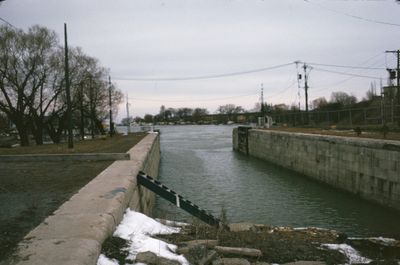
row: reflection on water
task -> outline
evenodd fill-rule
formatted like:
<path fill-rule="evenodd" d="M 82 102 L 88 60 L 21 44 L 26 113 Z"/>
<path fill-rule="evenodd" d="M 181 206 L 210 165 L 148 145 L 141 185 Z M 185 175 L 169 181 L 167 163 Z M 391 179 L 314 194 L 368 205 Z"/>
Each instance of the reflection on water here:
<path fill-rule="evenodd" d="M 353 236 L 383 236 L 400 237 L 400 213 L 379 207 L 356 197 L 311 180 L 301 175 L 266 162 L 237 153 L 232 150 L 232 126 L 161 126 L 161 156 L 160 181 L 200 206 L 218 216 L 223 206 L 227 211 L 229 222 L 248 222 L 297 227 L 312 226 L 334 229 L 345 232 Z M 190 216 L 161 198 L 157 198 L 156 215 L 181 220 L 191 220 Z"/>

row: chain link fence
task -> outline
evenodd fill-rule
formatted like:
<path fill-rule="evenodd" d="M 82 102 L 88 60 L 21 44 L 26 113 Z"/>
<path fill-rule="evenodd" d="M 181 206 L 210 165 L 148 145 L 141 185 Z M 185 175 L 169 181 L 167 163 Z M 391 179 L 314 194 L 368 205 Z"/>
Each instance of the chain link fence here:
<path fill-rule="evenodd" d="M 338 110 L 314 111 L 309 111 L 308 116 L 305 111 L 297 111 L 281 113 L 273 113 L 269 114 L 277 124 L 286 124 L 292 126 L 310 125 L 313 126 L 330 126 L 334 125 L 346 127 L 363 126 L 383 126 L 384 124 L 389 125 L 396 126 L 400 116 L 399 111 L 400 105 L 396 105 L 392 102 L 390 102 L 376 107 L 362 108 L 350 108 Z"/>

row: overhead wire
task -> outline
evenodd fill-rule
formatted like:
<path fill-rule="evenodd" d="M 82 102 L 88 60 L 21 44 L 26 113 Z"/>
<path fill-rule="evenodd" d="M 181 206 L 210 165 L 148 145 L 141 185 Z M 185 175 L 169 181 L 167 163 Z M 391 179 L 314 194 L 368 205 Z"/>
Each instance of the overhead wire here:
<path fill-rule="evenodd" d="M 0 20 L 7 24 L 8 25 L 16 29 L 18 28 L 6 20 L 4 18 L 0 17 Z"/>
<path fill-rule="evenodd" d="M 266 97 L 270 98 L 273 98 L 277 96 L 282 94 L 294 86 L 297 82 L 296 78 L 295 80 L 294 78 L 291 83 L 289 84 L 291 85 L 289 85 L 280 91 L 272 95 Z"/>
<path fill-rule="evenodd" d="M 389 22 L 373 19 L 368 18 L 359 16 L 344 12 L 334 9 L 327 7 L 309 0 L 304 0 L 304 2 L 318 6 L 318 7 L 329 11 L 332 12 L 346 16 L 356 19 L 372 23 L 387 25 L 391 26 L 395 26 L 400 27 L 400 24 L 396 23 Z"/>
<path fill-rule="evenodd" d="M 332 73 L 342 75 L 352 76 L 357 77 L 367 78 L 372 79 L 379 80 L 381 77 L 372 76 L 356 74 L 352 73 L 343 72 L 331 70 L 325 69 L 323 68 L 315 67 L 312 69 L 319 71 Z"/>
<path fill-rule="evenodd" d="M 333 67 L 338 68 L 358 69 L 371 70 L 385 70 L 385 68 L 381 67 L 373 67 L 355 66 L 338 65 L 334 64 L 327 64 L 319 63 L 307 62 L 307 64 L 317 66 Z"/>
<path fill-rule="evenodd" d="M 115 80 L 119 80 L 124 81 L 122 80 L 133 81 L 178 81 L 193 80 L 210 79 L 228 77 L 233 76 L 242 75 L 259 72 L 263 72 L 276 69 L 285 67 L 293 64 L 293 62 L 282 64 L 261 68 L 236 72 L 219 74 L 209 75 L 192 76 L 182 77 L 160 78 L 150 78 L 128 77 L 114 77 Z"/>
<path fill-rule="evenodd" d="M 251 93 L 253 94 L 240 95 L 228 97 L 215 98 L 209 99 L 189 99 L 191 100 L 183 99 L 179 99 L 173 100 L 169 99 L 159 99 L 143 98 L 129 97 L 129 99 L 134 100 L 148 101 L 155 102 L 200 102 L 217 101 L 222 100 L 235 98 L 248 97 L 252 96 L 259 95 L 258 93 Z"/>
<path fill-rule="evenodd" d="M 344 80 L 336 81 L 336 82 L 324 85 L 322 89 L 320 88 L 316 90 L 313 90 L 313 92 L 324 90 L 328 87 L 336 86 L 340 84 L 344 83 L 357 77 L 355 76 L 351 76 L 351 77 L 343 79 Z M 379 53 L 373 56 L 372 56 L 366 60 L 357 65 L 357 66 L 365 64 L 375 59 L 383 54 L 384 53 L 380 52 Z M 381 62 L 375 62 L 373 63 L 369 63 L 367 67 L 371 69 L 365 69 L 368 70 L 374 70 L 374 67 L 370 67 L 379 64 L 380 66 Z"/>

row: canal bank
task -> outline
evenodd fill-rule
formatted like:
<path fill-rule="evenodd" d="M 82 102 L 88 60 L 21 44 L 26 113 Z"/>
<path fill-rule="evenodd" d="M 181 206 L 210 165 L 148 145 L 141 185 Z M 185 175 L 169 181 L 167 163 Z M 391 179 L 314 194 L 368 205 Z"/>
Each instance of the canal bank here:
<path fill-rule="evenodd" d="M 161 148 L 160 181 L 167 186 L 202 207 L 210 211 L 216 216 L 220 216 L 222 207 L 226 210 L 228 221 L 232 223 L 245 222 L 267 224 L 277 226 L 306 227 L 317 227 L 337 230 L 345 233 L 350 236 L 360 236 L 364 237 L 379 236 L 400 238 L 400 228 L 398 224 L 400 213 L 377 205 L 353 195 L 313 180 L 293 171 L 258 158 L 248 156 L 232 150 L 232 131 L 235 126 L 211 126 L 199 125 L 187 126 L 159 126 L 161 133 Z M 161 198 L 157 198 L 155 212 L 156 217 L 192 222 L 192 217 Z"/>
<path fill-rule="evenodd" d="M 148 214 L 152 212 L 155 198 L 154 194 L 137 186 L 136 177 L 140 170 L 155 177 L 158 175 L 160 152 L 159 135 L 155 133 L 150 133 L 136 145 L 128 151 L 131 159 L 116 161 L 80 190 L 38 226 L 30 232 L 18 246 L 17 252 L 8 260 L 0 263 L 1 264 L 27 264 L 31 265 L 54 264 L 96 264 L 104 240 L 113 234 L 115 228 L 120 222 L 127 208 Z"/>
<path fill-rule="evenodd" d="M 298 133 L 293 133 L 278 131 L 250 129 L 243 127 L 233 129 L 233 149 L 287 168 L 321 182 L 351 193 L 384 206 L 400 210 L 400 143 L 395 141 L 368 139 L 363 139 L 352 137 L 344 137 Z"/>

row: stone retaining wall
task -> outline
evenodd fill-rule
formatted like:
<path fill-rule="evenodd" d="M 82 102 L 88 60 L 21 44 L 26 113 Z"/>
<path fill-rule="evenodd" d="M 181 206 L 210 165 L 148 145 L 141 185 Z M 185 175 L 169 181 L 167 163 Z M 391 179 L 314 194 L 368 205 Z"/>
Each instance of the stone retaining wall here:
<path fill-rule="evenodd" d="M 400 210 L 400 142 L 396 141 L 368 139 L 362 138 L 332 136 L 260 130 L 253 129 L 248 132 L 248 145 L 249 155 L 269 161 L 340 189 L 348 191 L 368 200 L 393 208 Z M 233 147 L 237 150 L 239 141 L 237 130 L 233 130 Z"/>
<path fill-rule="evenodd" d="M 140 170 L 153 177 L 157 177 L 160 158 L 160 140 L 158 134 L 151 133 L 129 151 L 131 160 L 116 161 L 85 186 L 36 228 L 29 233 L 19 245 L 17 253 L 7 264 L 32 265 L 95 265 L 101 250 L 101 245 L 107 237 L 111 236 L 117 226 L 120 222 L 127 207 L 137 211 L 141 211 L 147 214 L 151 214 L 155 199 L 155 195 L 143 189 L 138 188 L 136 182 L 136 176 Z"/>

